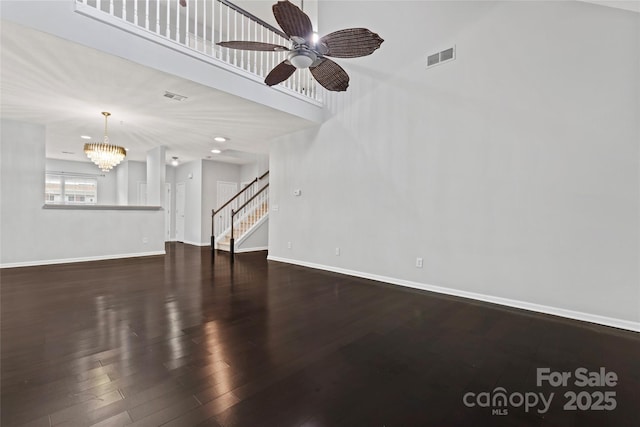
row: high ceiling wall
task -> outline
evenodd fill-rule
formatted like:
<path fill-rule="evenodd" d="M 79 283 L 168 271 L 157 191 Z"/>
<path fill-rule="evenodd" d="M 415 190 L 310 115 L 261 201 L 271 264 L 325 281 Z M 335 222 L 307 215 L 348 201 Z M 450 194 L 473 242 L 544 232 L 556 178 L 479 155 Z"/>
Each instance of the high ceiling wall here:
<path fill-rule="evenodd" d="M 333 1 L 320 4 L 320 20 L 332 29 L 365 25 L 386 40 L 378 51 L 366 58 L 337 60 L 351 76 L 349 91 L 329 97 L 329 118 L 321 127 L 281 137 L 271 152 L 271 200 L 280 208 L 270 216 L 270 253 L 272 257 L 416 287 L 461 295 L 640 330 L 639 240 L 640 230 L 639 135 L 640 109 L 640 23 L 637 13 L 580 2 L 469 2 Z M 426 69 L 426 56 L 455 45 L 456 60 Z M 416 258 L 423 258 L 424 266 L 416 269 Z"/>

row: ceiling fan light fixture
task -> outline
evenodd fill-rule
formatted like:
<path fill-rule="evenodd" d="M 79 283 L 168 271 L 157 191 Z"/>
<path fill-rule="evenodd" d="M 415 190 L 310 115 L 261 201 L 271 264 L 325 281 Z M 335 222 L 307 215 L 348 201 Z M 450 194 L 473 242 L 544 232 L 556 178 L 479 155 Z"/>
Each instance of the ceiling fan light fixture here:
<path fill-rule="evenodd" d="M 179 165 L 178 157 L 172 157 L 171 164 L 171 165 L 175 167 Z"/>
<path fill-rule="evenodd" d="M 288 57 L 289 62 L 295 67 L 299 69 L 309 68 L 317 59 L 317 55 L 313 52 L 305 49 L 294 51 L 289 54 Z"/>

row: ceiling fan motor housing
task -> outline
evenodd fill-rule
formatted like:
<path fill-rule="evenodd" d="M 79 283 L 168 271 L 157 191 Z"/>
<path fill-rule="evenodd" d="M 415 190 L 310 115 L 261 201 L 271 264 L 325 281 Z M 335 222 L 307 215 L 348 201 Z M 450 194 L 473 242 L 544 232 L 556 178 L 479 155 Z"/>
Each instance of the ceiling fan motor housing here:
<path fill-rule="evenodd" d="M 299 69 L 303 68 L 307 68 L 311 66 L 317 59 L 317 54 L 314 52 L 304 47 L 301 47 L 289 53 L 288 58 L 289 62 L 295 67 Z"/>

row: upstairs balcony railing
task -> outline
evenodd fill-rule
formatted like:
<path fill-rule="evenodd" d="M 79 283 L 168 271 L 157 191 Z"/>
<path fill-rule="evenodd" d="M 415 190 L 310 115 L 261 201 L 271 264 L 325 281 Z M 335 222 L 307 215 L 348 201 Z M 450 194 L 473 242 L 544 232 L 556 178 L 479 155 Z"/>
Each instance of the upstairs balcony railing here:
<path fill-rule="evenodd" d="M 286 58 L 286 52 L 264 52 L 244 51 L 219 47 L 215 43 L 231 40 L 256 41 L 287 46 L 290 44 L 285 33 L 232 3 L 226 0 L 188 0 L 183 8 L 180 4 L 180 0 L 76 0 L 77 10 L 89 12 L 93 18 L 108 17 L 110 24 L 115 20 L 125 26 L 131 25 L 145 33 L 176 43 L 189 51 L 198 52 L 217 64 L 221 63 L 233 70 L 245 72 L 257 80 L 263 81 L 267 74 L 278 64 Z M 321 94 L 308 69 L 296 71 L 293 76 L 278 86 L 303 98 L 319 102 Z"/>

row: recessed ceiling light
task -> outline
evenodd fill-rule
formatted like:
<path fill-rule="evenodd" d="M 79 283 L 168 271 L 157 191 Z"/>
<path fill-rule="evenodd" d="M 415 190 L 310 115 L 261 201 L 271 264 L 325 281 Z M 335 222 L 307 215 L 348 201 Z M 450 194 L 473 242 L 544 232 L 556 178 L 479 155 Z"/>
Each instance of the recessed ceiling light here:
<path fill-rule="evenodd" d="M 230 138 L 222 137 L 223 136 L 221 136 L 214 137 L 214 139 L 216 142 L 225 142 L 230 140 Z"/>
<path fill-rule="evenodd" d="M 222 151 L 218 149 L 214 149 L 210 151 L 215 154 L 220 154 L 221 152 Z"/>
<path fill-rule="evenodd" d="M 128 151 L 129 151 L 129 148 L 125 147 L 125 150 Z"/>
<path fill-rule="evenodd" d="M 88 140 L 91 139 L 91 136 L 83 135 L 82 134 L 81 138 L 84 139 Z"/>

